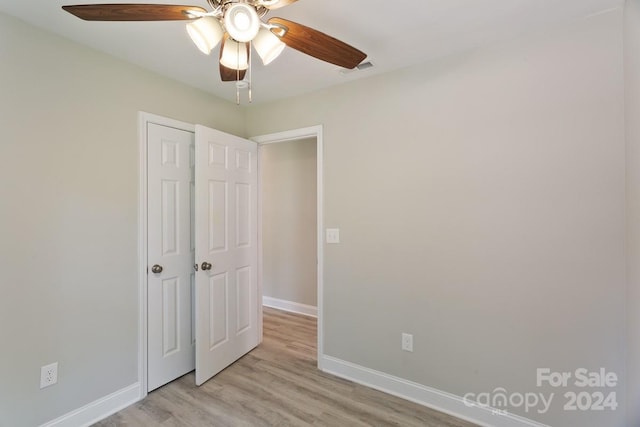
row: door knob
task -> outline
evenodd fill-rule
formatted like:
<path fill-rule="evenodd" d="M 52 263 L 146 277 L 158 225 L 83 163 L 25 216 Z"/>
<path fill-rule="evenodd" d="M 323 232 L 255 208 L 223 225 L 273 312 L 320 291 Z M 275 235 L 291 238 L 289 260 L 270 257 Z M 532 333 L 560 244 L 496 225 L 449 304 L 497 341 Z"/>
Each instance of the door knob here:
<path fill-rule="evenodd" d="M 203 262 L 201 266 L 201 268 L 203 271 L 207 271 L 212 269 L 212 264 L 211 264 L 207 262 Z"/>
<path fill-rule="evenodd" d="M 157 264 L 151 268 L 152 273 L 158 274 L 162 272 L 163 271 L 163 267 Z"/>

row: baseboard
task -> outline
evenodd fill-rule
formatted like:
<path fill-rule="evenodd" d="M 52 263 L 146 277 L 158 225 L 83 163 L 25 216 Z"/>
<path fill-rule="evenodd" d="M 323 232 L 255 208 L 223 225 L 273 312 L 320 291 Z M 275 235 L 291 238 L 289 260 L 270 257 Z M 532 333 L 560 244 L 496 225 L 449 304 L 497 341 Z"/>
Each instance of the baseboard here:
<path fill-rule="evenodd" d="M 487 427 L 549 427 L 545 425 L 523 417 L 499 411 L 494 409 L 481 406 L 472 406 L 461 397 L 397 377 L 348 362 L 329 356 L 323 355 L 321 367 L 323 371 L 366 386 L 419 404 L 476 424 Z"/>
<path fill-rule="evenodd" d="M 88 426 L 109 416 L 110 415 L 123 409 L 138 401 L 140 397 L 140 384 L 136 383 L 90 403 L 80 408 L 66 414 L 54 420 L 47 422 L 39 427 L 83 427 Z"/>
<path fill-rule="evenodd" d="M 265 296 L 263 296 L 263 305 L 269 307 L 304 315 L 312 317 L 317 317 L 317 307 L 298 303 L 279 299 Z"/>

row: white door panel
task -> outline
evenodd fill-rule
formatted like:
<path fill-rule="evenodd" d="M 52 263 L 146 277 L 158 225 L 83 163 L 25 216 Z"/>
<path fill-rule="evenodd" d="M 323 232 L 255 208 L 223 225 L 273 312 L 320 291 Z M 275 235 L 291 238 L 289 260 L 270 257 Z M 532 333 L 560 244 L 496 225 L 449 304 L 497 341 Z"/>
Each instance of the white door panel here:
<path fill-rule="evenodd" d="M 257 145 L 250 141 L 201 126 L 196 126 L 196 172 L 195 187 L 196 261 L 201 267 L 195 276 L 196 300 L 195 304 L 196 340 L 196 384 L 201 384 L 255 347 L 259 341 L 258 331 L 257 266 Z M 211 270 L 202 270 L 203 263 L 211 263 Z"/>
<path fill-rule="evenodd" d="M 193 325 L 193 299 L 195 246 L 193 221 L 194 161 L 194 133 L 149 123 L 147 135 L 148 171 L 148 379 L 148 392 L 195 369 L 195 349 Z M 152 269 L 154 265 L 162 267 L 162 272 L 154 273 Z"/>

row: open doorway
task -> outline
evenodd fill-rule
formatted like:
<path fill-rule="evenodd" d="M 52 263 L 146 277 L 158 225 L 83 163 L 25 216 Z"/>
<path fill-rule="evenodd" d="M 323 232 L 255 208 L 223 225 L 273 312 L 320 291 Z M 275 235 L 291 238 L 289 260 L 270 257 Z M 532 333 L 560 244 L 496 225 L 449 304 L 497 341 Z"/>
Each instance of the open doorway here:
<path fill-rule="evenodd" d="M 317 316 L 318 368 L 322 369 L 321 365 L 323 350 L 322 319 L 323 211 L 322 174 L 323 146 L 321 125 L 313 127 L 250 138 L 258 144 L 260 177 L 258 222 L 259 232 L 259 284 L 264 305 L 310 316 Z"/>
<path fill-rule="evenodd" d="M 317 316 L 317 236 L 316 232 L 317 220 L 317 158 L 316 137 L 261 145 L 260 170 L 262 213 L 262 281 L 263 305 L 274 308 L 315 317 Z"/>

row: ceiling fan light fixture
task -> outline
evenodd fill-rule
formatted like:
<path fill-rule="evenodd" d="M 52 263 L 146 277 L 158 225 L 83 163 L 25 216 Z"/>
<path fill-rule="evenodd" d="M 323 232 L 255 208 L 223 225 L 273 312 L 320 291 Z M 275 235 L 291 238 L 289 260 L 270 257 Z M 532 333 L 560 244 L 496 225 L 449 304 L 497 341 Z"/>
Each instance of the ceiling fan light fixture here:
<path fill-rule="evenodd" d="M 187 24 L 187 31 L 191 39 L 201 52 L 208 55 L 215 46 L 219 43 L 223 36 L 223 31 L 219 21 L 213 17 L 207 16 Z"/>
<path fill-rule="evenodd" d="M 268 29 L 262 27 L 252 42 L 253 45 L 260 57 L 264 65 L 268 65 L 270 63 L 280 55 L 286 46 L 281 40 Z"/>
<path fill-rule="evenodd" d="M 235 3 L 226 10 L 224 16 L 224 25 L 231 38 L 239 42 L 247 42 L 254 39 L 260 29 L 260 19 L 254 7 L 245 3 Z"/>
<path fill-rule="evenodd" d="M 249 68 L 247 49 L 245 43 L 239 43 L 232 39 L 225 40 L 220 60 L 220 62 L 224 67 L 235 70 L 245 70 Z"/>

